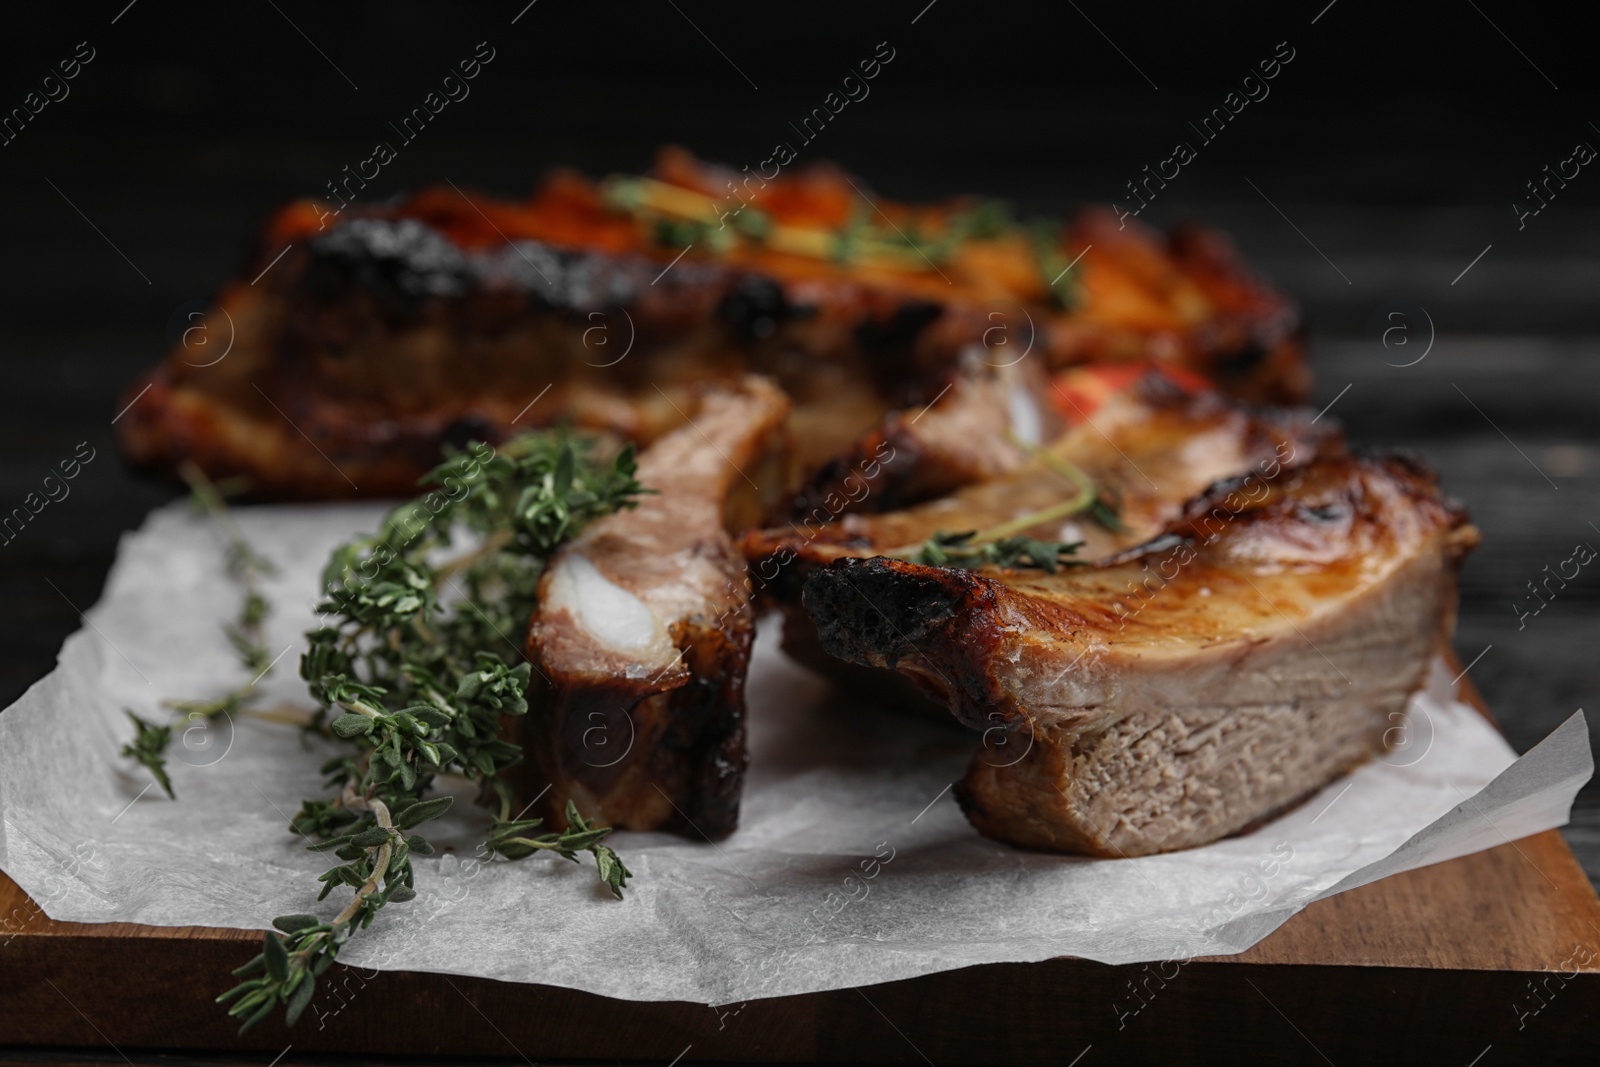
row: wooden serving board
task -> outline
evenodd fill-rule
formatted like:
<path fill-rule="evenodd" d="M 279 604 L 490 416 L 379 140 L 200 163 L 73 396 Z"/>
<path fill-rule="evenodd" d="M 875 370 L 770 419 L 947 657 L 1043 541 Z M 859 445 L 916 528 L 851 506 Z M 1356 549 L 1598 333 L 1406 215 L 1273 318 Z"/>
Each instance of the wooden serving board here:
<path fill-rule="evenodd" d="M 1313 904 L 1244 954 L 1185 962 L 1114 967 L 1072 958 L 1029 964 L 983 965 L 878 986 L 726 1005 L 628 1002 L 557 988 L 419 973 L 331 969 L 314 1006 L 292 1031 L 274 1019 L 242 1039 L 213 999 L 231 969 L 257 952 L 260 934 L 242 931 L 55 922 L 45 917 L 8 877 L 0 881 L 0 1063 L 158 1062 L 152 1051 L 211 1052 L 202 1061 L 293 1065 L 346 1056 L 480 1056 L 502 1061 L 796 1062 L 1063 1065 L 1244 1063 L 1415 1064 L 1594 1063 L 1600 1052 L 1600 901 L 1558 832 L 1549 831 L 1469 856 L 1391 877 Z M 1475 689 L 1462 697 L 1484 711 Z"/>

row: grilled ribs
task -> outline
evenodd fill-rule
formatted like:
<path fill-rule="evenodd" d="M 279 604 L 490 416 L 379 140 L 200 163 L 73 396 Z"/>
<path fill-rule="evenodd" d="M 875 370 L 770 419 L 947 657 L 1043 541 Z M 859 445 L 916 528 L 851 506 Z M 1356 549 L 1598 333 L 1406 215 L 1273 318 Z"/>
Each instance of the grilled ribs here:
<path fill-rule="evenodd" d="M 715 168 L 669 148 L 649 176 L 593 181 L 557 172 L 524 201 L 498 201 L 438 187 L 380 206 L 294 203 L 274 215 L 206 321 L 209 353 L 178 346 L 151 377 L 130 387 L 117 430 L 131 460 L 164 471 L 190 459 L 212 476 L 244 475 L 259 496 L 322 497 L 408 493 L 445 444 L 565 423 L 646 445 L 639 477 L 660 494 L 591 526 L 551 561 L 526 646 L 540 672 L 525 729 L 532 785 L 559 826 L 566 801 L 609 825 L 719 837 L 735 828 L 744 764 L 743 686 L 753 628 L 752 588 L 784 607 L 789 651 L 820 668 L 896 669 L 971 727 L 1002 735 L 1014 760 L 981 751 L 957 793 L 980 831 L 1024 846 L 1125 856 L 1201 844 L 1269 815 L 1378 750 L 1453 614 L 1454 571 L 1477 534 L 1421 468 L 1400 459 L 1357 459 L 1299 412 L 1240 405 L 1301 403 L 1310 390 L 1295 307 L 1251 275 L 1221 236 L 1191 227 L 1160 235 L 1094 208 L 1056 229 L 1023 229 L 973 198 L 919 207 L 872 196 L 834 167 L 797 168 L 771 180 Z M 1084 542 L 1078 566 L 1055 573 L 929 568 L 894 558 L 940 531 L 993 527 L 1074 493 L 1059 461 L 1080 470 L 1118 506 L 1116 523 L 1078 515 L 1025 531 L 1034 537 Z M 1221 391 L 1183 394 L 1147 378 L 1086 412 L 1060 375 L 1074 368 L 1147 364 Z M 788 526 L 732 537 L 776 516 Z"/>
<path fill-rule="evenodd" d="M 827 651 L 857 663 L 896 668 L 945 701 L 959 720 L 1006 742 L 978 752 L 957 796 L 980 832 L 1023 847 L 1127 857 L 1189 847 L 1228 835 L 1293 804 L 1382 750 L 1453 622 L 1458 564 L 1478 538 L 1459 506 L 1441 496 L 1431 473 L 1413 459 L 1339 454 L 1267 478 L 1258 473 L 1219 484 L 1190 504 L 1166 534 L 1093 566 L 1043 573 L 930 568 L 888 558 L 842 559 L 811 573 L 803 595 Z"/>
<path fill-rule="evenodd" d="M 710 388 L 692 423 L 665 436 L 640 455 L 637 479 L 652 491 L 634 507 L 591 524 L 556 554 L 540 582 L 540 604 L 529 629 L 526 653 L 536 669 L 523 736 L 535 778 L 528 791 L 541 793 L 548 817 L 559 827 L 569 798 L 585 817 L 622 828 L 722 837 L 735 828 L 746 761 L 743 688 L 755 626 L 744 563 L 727 531 L 747 528 L 772 502 L 769 495 L 781 485 L 787 399 L 771 382 L 751 377 L 736 386 Z"/>
<path fill-rule="evenodd" d="M 1293 305 L 1249 275 L 1222 237 L 1192 228 L 1161 237 L 1095 210 L 1038 240 L 971 199 L 915 208 L 872 198 L 838 170 L 820 165 L 767 181 L 714 168 L 668 149 L 650 177 L 591 182 L 558 172 L 524 202 L 496 201 L 441 187 L 383 206 L 292 203 L 268 221 L 238 278 L 225 285 L 206 321 L 206 347 L 177 345 L 149 380 L 130 385 L 117 432 L 134 463 L 167 471 L 189 458 L 213 476 L 246 474 L 258 495 L 312 497 L 405 494 L 436 461 L 441 444 L 566 421 L 647 444 L 691 418 L 697 383 L 755 371 L 775 377 L 794 400 L 793 424 L 803 470 L 851 448 L 887 411 L 933 401 L 965 355 L 996 350 L 997 328 L 1008 332 L 1005 363 L 1023 345 L 1046 367 L 1152 358 L 1197 372 L 1240 396 L 1277 401 L 1301 399 L 1310 388 Z"/>
<path fill-rule="evenodd" d="M 1075 466 L 1120 507 L 1115 530 L 1082 515 L 1024 530 L 1036 538 L 1083 543 L 1076 558 L 1092 561 L 1148 540 L 1181 514 L 1184 504 L 1215 481 L 1254 469 L 1276 477 L 1281 468 L 1344 449 L 1341 433 L 1329 422 L 1314 426 L 1305 410 L 1257 409 L 1228 400 L 1214 391 L 1184 392 L 1160 375 L 1149 373 L 1095 400 L 1081 394 L 1065 403 L 1087 416 L 1050 444 L 1050 454 Z M 915 705 L 905 688 L 878 672 L 862 672 L 821 650 L 813 621 L 800 605 L 801 589 L 812 570 L 838 558 L 870 556 L 923 544 L 936 533 L 984 529 L 1041 511 L 1077 493 L 1077 484 L 1042 461 L 1023 457 L 1020 468 L 915 507 L 873 514 L 840 513 L 831 500 L 783 526 L 747 533 L 742 541 L 756 587 L 783 609 L 785 652 L 808 667 L 896 702 Z M 852 486 L 869 499 L 876 486 L 870 464 L 836 490 L 849 495 Z M 968 437 L 997 437 L 996 429 L 961 428 Z"/>

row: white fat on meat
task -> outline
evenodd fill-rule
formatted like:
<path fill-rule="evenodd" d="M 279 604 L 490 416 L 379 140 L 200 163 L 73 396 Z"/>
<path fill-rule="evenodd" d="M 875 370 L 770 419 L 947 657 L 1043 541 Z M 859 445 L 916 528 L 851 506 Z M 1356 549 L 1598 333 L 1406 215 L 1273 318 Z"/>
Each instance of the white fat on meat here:
<path fill-rule="evenodd" d="M 587 557 L 575 551 L 562 554 L 555 564 L 548 588 L 549 608 L 556 611 L 565 609 L 587 634 L 604 646 L 637 654 L 653 652 L 662 656 L 670 656 L 670 645 L 665 627 L 641 598 L 608 579 Z"/>

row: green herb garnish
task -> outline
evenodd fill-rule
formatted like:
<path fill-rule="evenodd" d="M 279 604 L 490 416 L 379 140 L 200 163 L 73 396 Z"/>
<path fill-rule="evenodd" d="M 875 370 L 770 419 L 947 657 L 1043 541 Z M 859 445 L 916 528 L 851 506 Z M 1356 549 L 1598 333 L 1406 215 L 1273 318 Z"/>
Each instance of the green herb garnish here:
<path fill-rule="evenodd" d="M 244 670 L 251 675 L 251 680 L 220 696 L 211 699 L 161 701 L 162 706 L 178 713 L 172 725 L 161 725 L 145 720 L 129 709 L 123 709 L 136 726 L 137 735 L 120 753 L 147 767 L 169 797 L 176 798 L 166 769 L 166 755 L 172 739 L 172 726 L 201 721 L 208 722 L 242 712 L 260 693 L 254 686 L 272 669 L 273 662 L 265 641 L 263 624 L 271 608 L 259 588 L 259 581 L 276 573 L 274 565 L 251 549 L 228 510 L 218 487 L 192 462 L 184 462 L 179 473 L 190 486 L 192 508 L 210 516 L 226 537 L 226 564 L 229 575 L 242 587 L 244 594 L 237 618 L 221 627 Z"/>
<path fill-rule="evenodd" d="M 929 257 L 937 262 L 948 262 L 967 242 L 979 240 L 992 240 L 1003 236 L 1012 226 L 1011 209 L 1005 201 L 994 199 L 980 199 L 963 206 L 950 214 L 935 238 L 926 246 Z"/>
<path fill-rule="evenodd" d="M 1036 526 L 1083 514 L 1116 533 L 1125 529 L 1104 494 L 1081 469 L 1046 449 L 1023 446 L 1041 464 L 1074 484 L 1078 491 L 1068 499 L 984 530 L 956 532 L 936 531 L 926 542 L 885 550 L 882 554 L 930 566 L 973 568 L 987 565 L 1008 568 L 1034 568 L 1053 574 L 1061 565 L 1082 565 L 1084 561 L 1073 558 L 1084 542 L 1046 541 L 1025 536 L 1023 532 Z"/>
<path fill-rule="evenodd" d="M 1084 542 L 1066 542 L 1044 541 L 1022 536 L 1016 536 L 978 542 L 978 531 L 951 533 L 939 531 L 921 546 L 912 561 L 931 566 L 951 566 L 967 568 L 988 565 L 1010 568 L 1032 567 L 1053 574 L 1061 563 L 1082 563 L 1071 558 Z"/>
<path fill-rule="evenodd" d="M 632 874 L 612 849 L 600 843 L 610 832 L 610 828 L 593 826 L 581 817 L 573 802 L 568 800 L 565 813 L 569 828 L 565 833 L 548 832 L 534 837 L 527 836 L 529 831 L 538 827 L 543 820 L 495 820 L 487 845 L 490 855 L 502 855 L 509 860 L 521 859 L 540 851 L 548 851 L 578 863 L 578 852 L 590 851 L 595 857 L 600 878 L 618 899 L 622 898 L 622 887 Z"/>
<path fill-rule="evenodd" d="M 166 750 L 171 741 L 171 726 L 153 723 L 138 716 L 132 709 L 124 708 L 124 712 L 134 724 L 137 732 L 133 741 L 124 745 L 121 750 L 121 755 L 135 760 L 149 769 L 156 781 L 170 798 L 176 798 L 166 768 Z"/>
<path fill-rule="evenodd" d="M 322 576 L 328 599 L 318 608 L 329 623 L 309 633 L 300 671 L 321 707 L 311 727 L 348 742 L 352 750 L 321 767 L 336 795 L 306 800 L 290 826 L 347 862 L 322 874 L 322 898 L 340 885 L 356 890 L 350 902 L 329 922 L 306 915 L 278 917 L 259 954 L 236 973 L 250 978 L 221 996 L 246 1031 L 282 1005 L 291 1025 L 309 1003 L 315 983 L 354 932 L 369 925 L 383 907 L 415 896 L 410 856 L 432 851 L 425 837 L 405 832 L 448 811 L 452 798 L 425 796 L 440 775 L 461 777 L 478 785 L 478 801 L 494 812 L 487 850 L 510 861 L 546 851 L 576 861 L 584 851 L 594 855 L 600 880 L 619 898 L 631 872 L 603 841 L 612 828 L 589 825 L 569 802 L 566 832 L 531 835 L 542 820 L 514 818 L 516 797 L 503 773 L 522 759 L 521 747 L 499 738 L 502 717 L 526 714 L 530 665 L 517 642 L 537 604 L 538 580 L 550 555 L 588 522 L 634 505 L 641 492 L 631 445 L 606 462 L 592 456 L 592 447 L 560 432 L 519 437 L 496 450 L 476 442 L 441 465 L 424 480 L 441 488 L 389 513 L 376 533 L 335 548 Z M 464 535 L 465 549 L 443 560 Z"/>
<path fill-rule="evenodd" d="M 1039 278 L 1048 302 L 1055 308 L 1062 311 L 1071 310 L 1080 303 L 1081 294 L 1073 261 L 1066 258 L 1060 239 L 1061 224 L 1054 220 L 1039 219 L 1030 223 L 1027 228 L 1039 272 Z"/>
<path fill-rule="evenodd" d="M 450 806 L 451 798 L 411 802 L 392 810 L 382 801 L 351 796 L 347 810 L 358 807 L 366 813 L 365 828 L 310 846 L 317 851 L 336 849 L 339 857 L 351 862 L 328 871 L 318 879 L 325 883 L 319 901 L 340 884 L 356 887 L 355 895 L 333 920 L 326 922 L 307 914 L 279 916 L 272 924 L 286 936 L 266 932 L 262 952 L 232 973 L 239 977 L 252 976 L 216 998 L 220 1004 L 237 998 L 229 1014 L 242 1020 L 241 1034 L 269 1016 L 280 1003 L 285 1006 L 285 1024 L 292 1026 L 311 1002 L 317 978 L 334 963 L 339 950 L 355 930 L 367 927 L 385 904 L 415 898 L 410 854 L 431 854 L 432 846 L 419 835 L 404 836 L 403 831 L 440 814 Z"/>

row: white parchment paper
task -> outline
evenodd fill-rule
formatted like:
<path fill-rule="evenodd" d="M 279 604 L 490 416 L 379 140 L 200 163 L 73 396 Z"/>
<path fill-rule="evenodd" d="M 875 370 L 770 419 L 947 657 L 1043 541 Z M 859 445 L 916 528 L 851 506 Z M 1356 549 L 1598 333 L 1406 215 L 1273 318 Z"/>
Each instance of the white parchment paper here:
<path fill-rule="evenodd" d="M 1395 750 L 1256 832 L 1186 852 L 1122 861 L 1030 854 L 984 839 L 970 828 L 948 792 L 975 748 L 969 733 L 860 705 L 782 657 L 770 626 L 759 641 L 749 686 L 752 761 L 739 832 L 716 845 L 657 834 L 615 833 L 612 842 L 636 875 L 622 903 L 599 888 L 591 868 L 545 857 L 515 863 L 479 861 L 474 852 L 486 820 L 464 802 L 428 835 L 451 852 L 415 861 L 419 894 L 350 942 L 341 960 L 368 967 L 453 973 L 571 987 L 620 998 L 715 1003 L 864 985 L 981 963 L 1074 956 L 1124 963 L 1243 951 L 1318 897 L 1561 825 L 1593 766 L 1581 712 L 1520 760 L 1477 713 L 1453 700 L 1450 674 L 1439 664 Z M 334 899 L 316 905 L 316 874 L 330 865 L 285 828 L 302 797 L 321 795 L 316 768 L 327 750 L 290 727 L 248 718 L 193 729 L 173 746 L 174 802 L 117 751 L 133 732 L 122 707 L 153 717 L 160 698 L 216 696 L 241 680 L 218 624 L 238 607 L 214 528 L 173 505 L 124 539 L 104 597 L 62 649 L 58 667 L 0 716 L 0 864 L 55 920 L 262 928 L 278 913 L 336 911 Z M 283 650 L 260 705 L 310 704 L 296 673 L 301 633 L 312 621 L 319 568 L 333 544 L 375 526 L 382 509 L 367 505 L 239 509 L 246 537 L 281 568 L 269 585 L 273 650 Z"/>

